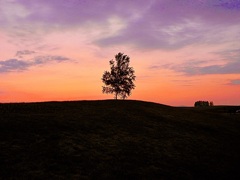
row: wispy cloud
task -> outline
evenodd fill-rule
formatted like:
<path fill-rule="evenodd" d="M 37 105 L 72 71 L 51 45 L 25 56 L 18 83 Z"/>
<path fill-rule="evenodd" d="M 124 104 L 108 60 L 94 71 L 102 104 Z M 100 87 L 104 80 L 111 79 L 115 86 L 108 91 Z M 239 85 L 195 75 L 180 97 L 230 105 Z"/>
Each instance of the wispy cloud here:
<path fill-rule="evenodd" d="M 197 75 L 218 74 L 240 74 L 240 49 L 226 49 L 221 51 L 215 52 L 210 52 L 210 54 L 214 54 L 217 55 L 217 59 L 207 60 L 202 60 L 190 59 L 186 60 L 182 63 L 169 63 L 162 65 L 158 65 L 158 64 L 150 66 L 149 69 L 153 70 L 162 69 L 166 69 L 181 73 L 187 76 L 190 75 Z"/>
<path fill-rule="evenodd" d="M 24 43 L 30 46 L 43 41 L 43 37 L 50 32 L 63 31 L 67 29 L 89 27 L 95 30 L 96 26 L 101 29 L 107 31 L 112 28 L 119 25 L 118 21 L 114 21 L 109 24 L 109 19 L 116 17 L 124 21 L 124 28 L 110 36 L 101 36 L 91 40 L 95 45 L 102 46 L 109 46 L 126 44 L 142 49 L 164 49 L 173 50 L 198 43 L 213 43 L 217 44 L 227 39 L 234 40 L 239 39 L 239 30 L 232 33 L 231 29 L 236 29 L 236 25 L 240 22 L 239 0 L 223 1 L 216 0 L 208 1 L 193 1 L 185 0 L 181 1 L 175 0 L 157 1 L 153 0 L 147 1 L 142 0 L 134 1 L 124 0 L 120 1 L 110 0 L 97 1 L 93 0 L 84 1 L 76 0 L 50 0 L 33 1 L 25 0 L 8 0 L 4 2 L 0 1 L 0 22 L 3 27 L 9 30 L 12 37 L 18 45 Z M 228 33 L 231 31 L 231 39 Z M 92 27 L 91 24 L 97 24 Z"/>
<path fill-rule="evenodd" d="M 34 57 L 34 60 L 32 64 L 34 65 L 43 64 L 50 62 L 61 62 L 65 61 L 70 60 L 69 58 L 62 56 L 54 56 L 49 55 L 45 56 L 38 56 Z"/>
<path fill-rule="evenodd" d="M 169 1 L 156 1 L 145 11 L 139 13 L 140 18 L 136 18 L 129 21 L 127 28 L 121 31 L 118 35 L 100 38 L 95 42 L 100 46 L 107 46 L 128 44 L 141 49 L 162 49 L 173 50 L 178 49 L 195 44 L 217 44 L 229 41 L 235 41 L 239 36 L 239 30 L 235 31 L 237 22 L 235 21 L 240 19 L 240 12 L 237 11 L 231 12 L 231 18 L 224 8 L 217 6 L 220 5 L 217 0 L 210 3 L 206 1 L 194 1 L 194 4 L 189 1 L 177 1 L 171 0 Z M 228 3 L 233 7 L 235 3 Z M 231 19 L 236 16 L 236 19 Z M 217 28 L 218 33 L 215 32 Z M 230 35 L 229 32 L 233 32 Z"/>
<path fill-rule="evenodd" d="M 44 55 L 46 56 L 36 56 L 30 59 L 26 60 L 16 59 L 16 58 L 0 61 L 0 73 L 15 72 L 19 72 L 24 71 L 33 66 L 45 64 L 52 62 L 56 62 L 59 63 L 61 62 L 70 60 L 69 58 L 62 56 Z M 23 51 L 19 51 L 15 54 L 22 57 L 21 55 L 26 55 L 33 54 L 36 52 L 32 51 L 27 50 Z"/>
<path fill-rule="evenodd" d="M 168 64 L 160 66 L 152 66 L 148 68 L 153 69 L 167 69 L 172 70 L 176 72 L 182 73 L 185 75 L 198 75 L 217 74 L 240 74 L 240 61 L 232 61 L 222 65 L 216 65 L 200 66 L 196 65 L 201 63 L 196 62 L 196 64 L 192 63 L 174 64 Z"/>
<path fill-rule="evenodd" d="M 163 22 L 165 21 L 158 22 L 159 20 L 148 21 L 147 19 L 138 19 L 138 20 L 128 25 L 128 28 L 122 31 L 117 35 L 112 37 L 100 38 L 95 42 L 101 46 L 109 46 L 123 44 L 129 44 L 141 49 L 163 49 L 172 50 L 181 48 L 190 45 L 201 42 L 208 37 L 209 34 L 204 33 L 208 31 L 205 27 L 207 27 L 203 24 L 200 25 L 191 20 L 185 19 L 170 23 Z"/>
<path fill-rule="evenodd" d="M 227 49 L 216 52 L 211 52 L 213 53 L 221 56 L 223 59 L 231 61 L 239 61 L 240 59 L 240 49 L 236 48 L 238 49 Z"/>
<path fill-rule="evenodd" d="M 25 50 L 21 50 L 23 51 L 17 51 L 15 56 L 20 57 L 18 58 L 22 58 L 24 54 L 25 55 L 31 55 L 35 53 L 35 51 Z"/>
<path fill-rule="evenodd" d="M 0 62 L 0 73 L 10 72 L 15 71 L 22 71 L 26 70 L 30 65 L 31 67 L 31 64 L 25 61 L 16 59 L 7 59 L 9 60 L 1 61 Z"/>
<path fill-rule="evenodd" d="M 220 1 L 216 6 L 218 6 L 226 9 L 233 10 L 239 10 L 240 8 L 240 1 L 238 0 L 231 0 L 233 1 L 226 0 L 222 0 L 224 1 Z"/>
<path fill-rule="evenodd" d="M 229 85 L 240 85 L 240 79 L 233 79 L 235 80 L 230 80 Z"/>

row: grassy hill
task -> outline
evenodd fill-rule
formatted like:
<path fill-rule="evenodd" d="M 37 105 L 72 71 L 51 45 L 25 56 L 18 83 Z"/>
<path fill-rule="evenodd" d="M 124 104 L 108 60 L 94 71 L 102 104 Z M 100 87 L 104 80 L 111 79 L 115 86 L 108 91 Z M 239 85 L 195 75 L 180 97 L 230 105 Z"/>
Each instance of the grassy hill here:
<path fill-rule="evenodd" d="M 0 179 L 63 179 L 100 179 L 183 179 L 240 179 L 239 165 L 240 161 L 240 115 L 227 113 L 229 108 L 240 108 L 236 107 L 186 108 L 172 107 L 154 103 L 127 100 L 123 101 L 107 100 L 103 101 L 46 102 L 42 103 L 22 103 L 0 104 Z"/>

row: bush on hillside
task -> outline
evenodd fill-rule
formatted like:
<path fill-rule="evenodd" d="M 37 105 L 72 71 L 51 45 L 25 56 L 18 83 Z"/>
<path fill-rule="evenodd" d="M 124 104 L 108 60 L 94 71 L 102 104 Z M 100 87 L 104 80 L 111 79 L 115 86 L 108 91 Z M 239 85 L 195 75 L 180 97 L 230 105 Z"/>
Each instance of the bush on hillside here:
<path fill-rule="evenodd" d="M 207 101 L 196 101 L 194 105 L 196 107 L 206 107 L 210 106 L 210 103 Z M 212 104 L 213 104 L 213 103 L 212 102 Z"/>

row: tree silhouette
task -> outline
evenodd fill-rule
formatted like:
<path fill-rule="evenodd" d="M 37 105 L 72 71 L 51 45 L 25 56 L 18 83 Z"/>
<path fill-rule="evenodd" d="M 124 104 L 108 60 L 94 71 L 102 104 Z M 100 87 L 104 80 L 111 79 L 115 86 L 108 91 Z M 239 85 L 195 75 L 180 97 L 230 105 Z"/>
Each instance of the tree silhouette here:
<path fill-rule="evenodd" d="M 207 101 L 196 101 L 194 105 L 196 107 L 206 107 L 210 106 L 209 102 Z"/>
<path fill-rule="evenodd" d="M 119 95 L 122 99 L 124 99 L 131 95 L 131 90 L 135 88 L 135 85 L 133 81 L 135 81 L 136 76 L 134 74 L 135 72 L 133 68 L 129 66 L 130 59 L 129 56 L 125 55 L 124 54 L 119 52 L 119 53 L 115 55 L 115 61 L 113 60 L 109 60 L 111 72 L 105 71 L 102 77 L 102 82 L 106 85 L 104 86 L 103 87 L 102 92 L 108 94 L 115 94 L 115 99 L 117 99 Z"/>

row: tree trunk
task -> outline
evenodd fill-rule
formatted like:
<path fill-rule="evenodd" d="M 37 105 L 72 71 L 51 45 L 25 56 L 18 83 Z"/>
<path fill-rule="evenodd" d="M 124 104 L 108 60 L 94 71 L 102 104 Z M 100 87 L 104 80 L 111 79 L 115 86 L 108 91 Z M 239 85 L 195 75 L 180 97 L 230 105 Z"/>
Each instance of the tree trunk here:
<path fill-rule="evenodd" d="M 115 100 L 117 100 L 117 97 L 118 93 L 115 93 Z"/>

